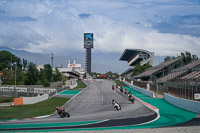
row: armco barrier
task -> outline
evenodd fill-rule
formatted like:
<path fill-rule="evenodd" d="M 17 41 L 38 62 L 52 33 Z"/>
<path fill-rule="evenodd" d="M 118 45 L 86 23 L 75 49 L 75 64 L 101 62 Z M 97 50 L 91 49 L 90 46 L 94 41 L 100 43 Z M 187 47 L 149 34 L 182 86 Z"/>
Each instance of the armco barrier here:
<path fill-rule="evenodd" d="M 124 84 L 128 86 L 132 89 L 134 89 L 134 90 L 139 92 L 147 96 L 152 97 L 153 97 L 153 92 L 145 89 L 140 88 L 136 86 L 132 85 L 125 81 L 122 81 Z"/>
<path fill-rule="evenodd" d="M 48 94 L 45 94 L 40 96 L 34 97 L 23 97 L 23 104 L 32 104 L 42 101 L 47 100 L 49 96 Z"/>
<path fill-rule="evenodd" d="M 178 98 L 170 95 L 166 93 L 164 95 L 164 99 L 168 102 L 174 105 L 179 107 L 193 112 L 200 113 L 200 102 L 189 100 L 181 98 Z"/>

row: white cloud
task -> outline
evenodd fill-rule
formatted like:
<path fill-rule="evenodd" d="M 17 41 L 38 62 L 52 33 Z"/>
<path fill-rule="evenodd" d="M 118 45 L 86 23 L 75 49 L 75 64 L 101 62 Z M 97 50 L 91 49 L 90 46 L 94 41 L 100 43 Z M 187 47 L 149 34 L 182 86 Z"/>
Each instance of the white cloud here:
<path fill-rule="evenodd" d="M 0 36 L 0 45 L 9 45 L 14 48 L 18 47 L 25 50 L 49 53 L 53 52 L 59 54 L 64 54 L 68 52 L 79 51 L 83 51 L 83 32 L 90 32 L 94 33 L 94 51 L 109 52 L 116 52 L 121 53 L 125 48 L 153 50 L 158 55 L 175 55 L 186 50 L 197 54 L 200 49 L 200 38 L 187 35 L 165 33 L 165 34 L 159 32 L 158 30 L 152 29 L 152 23 L 157 23 L 163 21 L 167 21 L 171 16 L 178 15 L 182 15 L 195 13 L 199 13 L 200 11 L 196 11 L 200 8 L 199 4 L 195 5 L 189 1 L 175 0 L 167 0 L 163 2 L 155 1 L 123 1 L 118 0 L 114 1 L 96 1 L 83 0 L 75 1 L 71 0 L 67 1 L 63 0 L 64 1 L 23 1 L 25 2 L 17 1 L 9 1 L 6 3 L 0 4 L 0 10 L 5 11 L 4 15 L 15 16 L 29 16 L 37 20 L 34 22 L 14 22 L 10 23 L 0 22 L 0 29 L 5 29 L 0 31 L 0 35 L 4 35 L 5 37 Z M 82 14 L 89 14 L 88 17 L 83 19 L 79 15 Z M 176 4 L 182 4 L 180 6 Z"/>

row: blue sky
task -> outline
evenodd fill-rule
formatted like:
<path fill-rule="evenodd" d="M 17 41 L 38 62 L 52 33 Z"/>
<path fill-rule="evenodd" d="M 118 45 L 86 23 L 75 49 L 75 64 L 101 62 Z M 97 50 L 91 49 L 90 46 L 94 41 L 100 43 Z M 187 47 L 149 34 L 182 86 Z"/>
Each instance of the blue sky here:
<path fill-rule="evenodd" d="M 0 0 L 0 46 L 6 46 L 11 48 L 25 50 L 33 52 L 52 53 L 59 55 L 64 55 L 71 52 L 84 52 L 83 47 L 83 33 L 85 32 L 94 33 L 94 52 L 103 52 L 122 53 L 125 48 L 139 49 L 143 49 L 155 52 L 155 55 L 160 56 L 172 55 L 175 56 L 181 52 L 188 51 L 194 54 L 199 54 L 200 48 L 200 4 L 199 0 Z"/>

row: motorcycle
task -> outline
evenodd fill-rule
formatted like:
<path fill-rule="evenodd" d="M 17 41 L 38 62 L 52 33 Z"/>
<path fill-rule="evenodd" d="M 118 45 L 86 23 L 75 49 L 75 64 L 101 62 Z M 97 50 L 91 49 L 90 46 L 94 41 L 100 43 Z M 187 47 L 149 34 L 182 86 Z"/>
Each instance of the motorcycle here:
<path fill-rule="evenodd" d="M 124 92 L 126 96 L 127 94 L 128 96 L 128 92 L 126 88 Z"/>
<path fill-rule="evenodd" d="M 121 106 L 114 100 L 112 100 L 113 107 L 117 110 L 121 110 Z"/>
<path fill-rule="evenodd" d="M 129 95 L 129 101 L 133 103 L 134 105 L 135 97 L 134 99 L 133 95 Z"/>
<path fill-rule="evenodd" d="M 66 109 L 57 109 L 56 107 L 57 112 L 61 118 L 63 118 L 67 116 L 68 117 L 70 117 L 70 114 L 69 113 L 64 110 Z"/>
<path fill-rule="evenodd" d="M 113 84 L 112 89 L 113 91 L 115 88 Z"/>
<path fill-rule="evenodd" d="M 120 90 L 123 94 L 123 88 L 121 86 Z"/>
<path fill-rule="evenodd" d="M 116 110 L 121 110 L 121 106 L 117 103 L 116 103 L 113 105 Z"/>

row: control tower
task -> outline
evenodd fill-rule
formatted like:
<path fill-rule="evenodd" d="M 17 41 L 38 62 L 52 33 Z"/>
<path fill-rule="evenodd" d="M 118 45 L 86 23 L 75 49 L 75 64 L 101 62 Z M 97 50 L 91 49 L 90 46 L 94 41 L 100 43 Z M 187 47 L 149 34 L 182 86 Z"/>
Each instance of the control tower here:
<path fill-rule="evenodd" d="M 93 47 L 93 33 L 84 33 L 84 48 L 86 49 L 85 64 L 85 72 L 88 74 L 92 73 L 91 72 L 91 50 Z"/>

